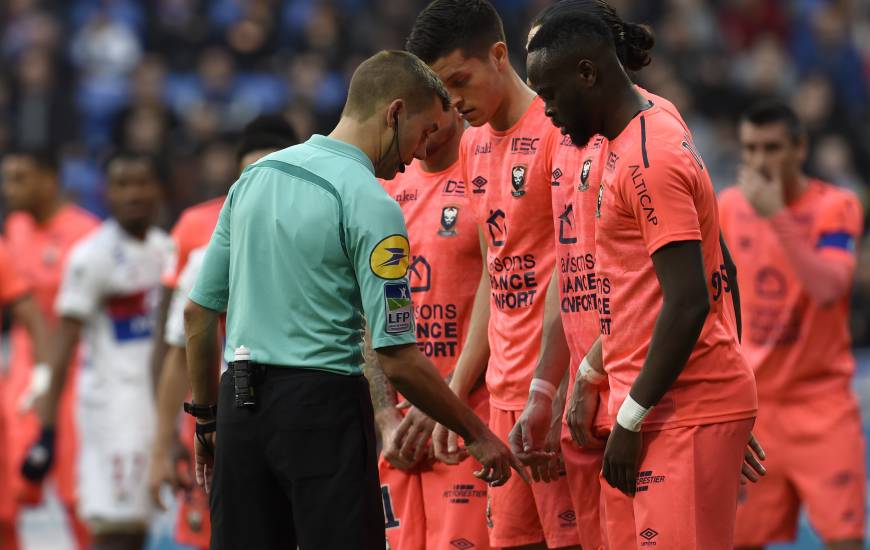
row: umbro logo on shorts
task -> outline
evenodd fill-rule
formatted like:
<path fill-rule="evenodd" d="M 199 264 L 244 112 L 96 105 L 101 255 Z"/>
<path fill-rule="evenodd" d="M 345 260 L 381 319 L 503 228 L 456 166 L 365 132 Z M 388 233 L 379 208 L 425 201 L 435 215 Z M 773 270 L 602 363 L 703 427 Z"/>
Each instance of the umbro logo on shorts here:
<path fill-rule="evenodd" d="M 451 546 L 460 550 L 466 550 L 474 547 L 475 545 L 471 542 L 463 538 L 455 539 L 450 542 Z"/>

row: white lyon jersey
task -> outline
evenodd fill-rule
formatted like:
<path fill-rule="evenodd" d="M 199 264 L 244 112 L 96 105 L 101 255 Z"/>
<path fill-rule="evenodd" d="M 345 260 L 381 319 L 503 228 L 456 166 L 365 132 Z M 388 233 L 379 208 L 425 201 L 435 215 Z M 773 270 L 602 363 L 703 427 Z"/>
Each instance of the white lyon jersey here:
<path fill-rule="evenodd" d="M 80 511 L 85 519 L 97 518 L 113 521 L 133 521 L 147 518 L 150 508 L 147 486 L 148 460 L 155 430 L 155 408 L 150 364 L 157 307 L 160 293 L 162 269 L 171 254 L 172 241 L 161 229 L 150 228 L 144 241 L 130 236 L 111 218 L 76 245 L 70 255 L 56 303 L 58 316 L 75 318 L 83 322 L 84 360 L 78 391 L 80 415 L 81 451 L 79 470 Z"/>

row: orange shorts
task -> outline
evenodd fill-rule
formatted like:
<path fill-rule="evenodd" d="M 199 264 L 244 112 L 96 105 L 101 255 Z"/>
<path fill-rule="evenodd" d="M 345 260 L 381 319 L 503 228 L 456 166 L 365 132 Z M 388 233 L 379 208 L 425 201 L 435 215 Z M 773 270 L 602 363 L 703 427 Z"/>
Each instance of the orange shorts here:
<path fill-rule="evenodd" d="M 470 458 L 457 465 L 453 466 L 436 461 L 414 472 L 406 472 L 392 467 L 382 456 L 379 461 L 379 473 L 385 513 L 385 525 L 389 547 L 393 550 L 435 550 L 459 548 L 489 549 L 488 532 L 485 520 L 487 485 L 472 474 L 481 468 L 477 461 Z M 489 414 L 488 393 L 484 387 L 473 394 L 469 404 L 485 422 Z"/>
<path fill-rule="evenodd" d="M 576 514 L 577 528 L 581 546 L 585 550 L 599 550 L 604 548 L 604 540 L 602 528 L 600 483 L 599 476 L 602 467 L 603 449 L 585 449 L 576 444 L 572 439 L 567 425 L 563 424 L 561 443 L 561 450 L 567 476 L 571 500 Z"/>
<path fill-rule="evenodd" d="M 208 550 L 210 543 L 210 535 L 211 531 L 209 501 L 208 496 L 201 487 L 195 486 L 189 491 L 178 491 L 177 496 L 179 505 L 176 517 L 174 539 L 179 544 L 202 550 Z M 194 439 L 195 419 L 188 415 L 183 415 L 180 433 L 180 437 L 191 458 L 194 457 L 193 443 Z M 179 464 L 179 467 L 189 469 L 188 475 L 193 479 L 192 463 L 190 464 Z"/>
<path fill-rule="evenodd" d="M 825 543 L 864 538 L 866 489 L 865 443 L 857 401 L 851 391 L 836 395 L 822 395 L 808 403 L 805 398 L 789 404 L 761 402 L 754 434 L 766 451 L 767 459 L 764 464 L 768 474 L 757 483 L 742 486 L 738 509 L 735 540 L 738 546 L 763 546 L 770 543 L 793 541 L 796 537 L 800 506 L 805 504 L 810 523 Z M 785 423 L 786 418 L 796 419 Z"/>
<path fill-rule="evenodd" d="M 732 550 L 738 491 L 743 454 L 753 425 L 753 419 L 644 432 L 636 495 L 633 499 L 632 518 L 624 506 L 627 498 L 611 487 L 605 487 L 606 523 L 609 541 L 620 541 L 629 533 L 635 538 L 628 546 L 610 546 L 616 548 L 702 550 Z M 602 484 L 608 483 L 601 477 Z"/>
<path fill-rule="evenodd" d="M 572 502 L 566 475 L 564 471 L 556 482 L 527 484 L 518 476 L 514 474 L 504 486 L 490 488 L 489 499 L 490 545 L 496 547 L 509 547 L 526 545 L 545 541 L 550 548 L 557 548 L 579 544 L 579 539 L 575 509 Z M 506 411 L 490 406 L 490 429 L 506 443 L 521 411 Z"/>

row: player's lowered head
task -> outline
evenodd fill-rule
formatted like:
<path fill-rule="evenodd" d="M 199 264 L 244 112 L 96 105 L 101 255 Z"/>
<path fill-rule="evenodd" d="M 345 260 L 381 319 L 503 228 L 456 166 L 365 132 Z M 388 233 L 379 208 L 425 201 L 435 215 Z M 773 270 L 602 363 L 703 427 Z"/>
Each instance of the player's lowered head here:
<path fill-rule="evenodd" d="M 754 104 L 741 115 L 738 130 L 743 164 L 768 178 L 779 174 L 785 186 L 792 185 L 800 179 L 802 166 L 806 160 L 807 149 L 804 129 L 797 115 L 789 105 L 777 99 L 767 99 Z"/>
<path fill-rule="evenodd" d="M 237 159 L 240 171 L 250 164 L 273 152 L 298 144 L 299 140 L 295 130 L 283 116 L 277 115 L 260 115 L 250 122 L 243 128 L 237 151 Z"/>
<path fill-rule="evenodd" d="M 526 43 L 526 48 L 538 30 L 546 23 L 552 19 L 567 15 L 582 15 L 587 14 L 600 18 L 610 29 L 618 58 L 624 67 L 631 71 L 639 71 L 651 62 L 650 51 L 656 42 L 651 30 L 645 25 L 624 21 L 612 6 L 603 0 L 560 0 L 546 7 L 532 20 Z"/>
<path fill-rule="evenodd" d="M 615 138 L 646 102 L 636 91 L 618 59 L 612 34 L 606 23 L 596 15 L 581 13 L 572 13 L 552 17 L 540 27 L 528 45 L 527 67 L 530 86 L 545 101 L 545 112 L 554 124 L 571 137 L 573 144 L 578 147 L 584 147 L 591 137 L 599 133 L 610 139 Z"/>
<path fill-rule="evenodd" d="M 57 208 L 61 200 L 58 173 L 58 160 L 54 153 L 48 150 L 30 149 L 11 149 L 3 158 L 0 168 L 3 196 L 8 209 L 14 211 L 22 211 L 32 214 L 38 221 L 45 221 Z"/>
<path fill-rule="evenodd" d="M 382 51 L 361 63 L 352 76 L 346 102 L 338 125 L 329 137 L 349 142 L 363 150 L 373 163 L 376 177 L 390 180 L 416 158 L 425 160 L 429 136 L 438 130 L 439 122 L 450 104 L 448 93 L 434 72 L 415 56 L 404 51 Z"/>
<path fill-rule="evenodd" d="M 121 227 L 133 237 L 144 239 L 149 228 L 156 221 L 163 195 L 161 182 L 160 167 L 157 159 L 147 154 L 124 152 L 120 152 L 113 155 L 106 164 L 106 198 L 112 215 Z"/>
<path fill-rule="evenodd" d="M 473 126 L 481 126 L 491 121 L 503 107 L 511 85 L 519 81 L 519 77 L 511 66 L 501 18 L 493 6 L 486 0 L 434 0 L 417 17 L 406 41 L 406 49 L 419 57 L 435 71 L 448 89 L 454 106 L 465 120 Z"/>

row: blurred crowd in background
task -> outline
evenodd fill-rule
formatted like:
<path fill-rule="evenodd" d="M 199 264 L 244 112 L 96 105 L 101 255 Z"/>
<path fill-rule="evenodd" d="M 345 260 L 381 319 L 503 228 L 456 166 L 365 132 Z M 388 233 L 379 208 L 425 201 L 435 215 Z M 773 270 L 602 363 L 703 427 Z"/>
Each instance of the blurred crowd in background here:
<path fill-rule="evenodd" d="M 380 49 L 400 49 L 423 0 L 3 0 L 0 11 L 0 153 L 9 145 L 56 148 L 63 156 L 62 180 L 71 197 L 86 208 L 104 216 L 102 161 L 113 147 L 121 147 L 158 154 L 164 169 L 167 199 L 161 223 L 168 228 L 184 207 L 222 193 L 235 178 L 234 133 L 260 113 L 283 113 L 302 137 L 329 130 L 338 119 L 350 75 L 359 62 Z M 870 1 L 852 0 L 608 0 L 626 20 L 650 24 L 657 34 L 652 64 L 639 75 L 638 83 L 674 102 L 682 112 L 719 188 L 732 184 L 739 160 L 734 123 L 741 110 L 757 97 L 775 95 L 789 98 L 808 128 L 810 144 L 807 172 L 856 191 L 867 206 L 870 162 Z M 552 0 L 492 0 L 504 19 L 515 66 L 524 68 L 523 47 L 530 19 Z M 870 243 L 866 239 L 855 290 L 854 336 L 857 344 L 870 345 Z"/>

